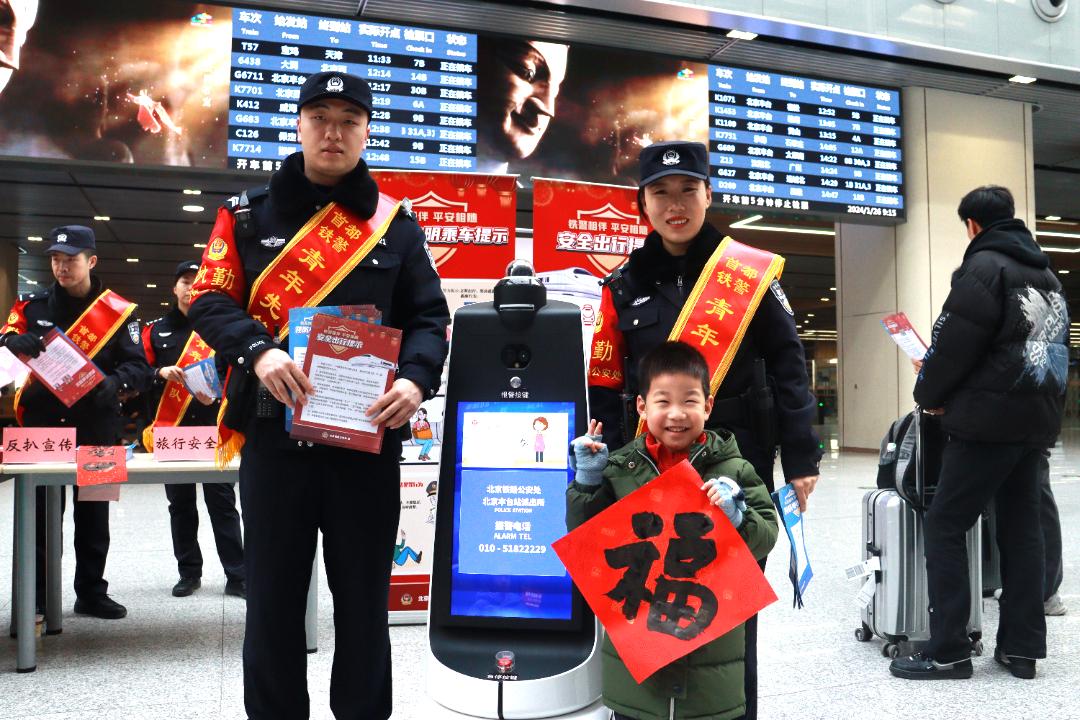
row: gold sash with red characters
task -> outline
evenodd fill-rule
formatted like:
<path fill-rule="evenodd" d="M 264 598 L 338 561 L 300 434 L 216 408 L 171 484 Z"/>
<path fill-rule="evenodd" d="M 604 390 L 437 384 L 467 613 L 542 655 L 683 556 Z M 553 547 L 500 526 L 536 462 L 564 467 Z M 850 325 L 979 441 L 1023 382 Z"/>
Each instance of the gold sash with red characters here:
<path fill-rule="evenodd" d="M 317 306 L 370 252 L 383 238 L 400 207 L 401 202 L 380 194 L 378 206 L 372 217 L 366 220 L 358 218 L 348 209 L 333 202 L 318 212 L 305 224 L 252 284 L 247 309 L 248 314 L 258 320 L 280 339 L 288 335 L 288 312 L 292 308 Z M 243 434 L 222 424 L 228 401 L 223 399 L 218 417 L 219 437 L 217 459 L 219 466 L 224 467 L 238 453 L 244 442 Z M 204 262 L 193 284 L 197 286 L 210 270 Z M 212 288 L 216 284 L 212 277 L 207 281 Z M 212 247 L 207 247 L 207 256 L 211 255 Z"/>
<path fill-rule="evenodd" d="M 92 360 L 105 347 L 115 334 L 125 323 L 137 306 L 110 290 L 104 290 L 75 321 L 65 333 Z M 23 393 L 34 380 L 31 374 L 16 394 L 15 401 L 16 418 L 21 426 L 23 413 L 19 403 Z"/>
<path fill-rule="evenodd" d="M 687 299 L 669 336 L 668 341 L 681 341 L 699 350 L 705 358 L 710 372 L 710 395 L 716 395 L 761 301 L 773 281 L 780 278 L 785 260 L 781 256 L 736 242 L 731 237 L 725 237 L 709 259 Z M 644 419 L 638 423 L 638 435 L 644 431 Z"/>
<path fill-rule="evenodd" d="M 177 426 L 184 416 L 192 400 L 192 395 L 184 384 L 168 381 L 164 388 L 153 422 L 145 428 L 142 437 L 142 443 L 147 452 L 153 452 L 153 429 L 158 426 Z M 202 360 L 213 357 L 215 353 L 196 332 L 192 331 L 181 353 L 177 366 L 181 368 L 185 368 Z"/>

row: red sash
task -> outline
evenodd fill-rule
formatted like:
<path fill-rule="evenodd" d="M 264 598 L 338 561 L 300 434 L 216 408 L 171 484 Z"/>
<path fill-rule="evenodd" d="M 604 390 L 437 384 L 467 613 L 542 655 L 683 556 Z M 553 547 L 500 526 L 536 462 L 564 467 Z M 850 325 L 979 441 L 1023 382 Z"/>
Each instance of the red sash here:
<path fill-rule="evenodd" d="M 184 384 L 168 381 L 163 390 L 153 422 L 145 428 L 142 437 L 142 442 L 147 452 L 153 452 L 153 428 L 159 426 L 177 426 L 185 415 L 193 396 Z M 177 366 L 185 368 L 197 362 L 214 356 L 214 351 L 193 331 L 190 335 L 177 362 Z"/>

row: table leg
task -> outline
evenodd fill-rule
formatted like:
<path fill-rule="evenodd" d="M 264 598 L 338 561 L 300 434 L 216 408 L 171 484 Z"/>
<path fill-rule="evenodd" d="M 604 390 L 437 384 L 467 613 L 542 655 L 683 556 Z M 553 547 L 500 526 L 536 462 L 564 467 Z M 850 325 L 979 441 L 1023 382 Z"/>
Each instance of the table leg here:
<path fill-rule="evenodd" d="M 35 509 L 35 486 L 31 475 L 20 475 L 15 478 L 17 543 L 18 601 L 16 610 L 17 654 L 16 670 L 20 673 L 36 671 L 35 623 L 36 602 L 35 593 L 35 528 L 36 524 Z"/>
<path fill-rule="evenodd" d="M 316 552 L 309 583 L 305 621 L 305 627 L 307 643 L 307 650 L 308 654 L 317 652 L 318 637 L 317 633 L 318 615 L 318 552 Z"/>
<path fill-rule="evenodd" d="M 46 506 L 46 552 L 47 556 L 46 579 L 47 592 L 45 610 L 46 635 L 54 635 L 62 633 L 62 525 L 61 502 L 62 486 L 46 486 L 47 501 Z"/>

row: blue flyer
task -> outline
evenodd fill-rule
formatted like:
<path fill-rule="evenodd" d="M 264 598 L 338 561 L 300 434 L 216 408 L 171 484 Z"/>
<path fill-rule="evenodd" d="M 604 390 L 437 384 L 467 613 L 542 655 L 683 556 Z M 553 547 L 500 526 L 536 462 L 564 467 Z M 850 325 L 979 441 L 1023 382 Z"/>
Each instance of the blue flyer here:
<path fill-rule="evenodd" d="M 203 394 L 215 399 L 221 398 L 222 390 L 220 379 L 217 372 L 215 358 L 213 356 L 184 367 L 184 384 L 188 391 L 194 394 Z"/>
<path fill-rule="evenodd" d="M 794 592 L 793 607 L 802 608 L 804 594 L 813 574 L 806 549 L 805 536 L 805 521 L 800 510 L 797 496 L 794 489 L 790 484 L 786 484 L 771 495 L 780 516 L 789 541 L 790 552 L 789 578 L 792 583 Z"/>

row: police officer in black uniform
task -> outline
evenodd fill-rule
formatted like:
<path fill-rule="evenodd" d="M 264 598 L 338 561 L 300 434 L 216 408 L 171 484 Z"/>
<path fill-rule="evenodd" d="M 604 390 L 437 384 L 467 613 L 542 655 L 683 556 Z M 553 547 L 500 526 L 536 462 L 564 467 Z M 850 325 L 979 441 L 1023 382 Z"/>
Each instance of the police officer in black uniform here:
<path fill-rule="evenodd" d="M 227 421 L 243 429 L 246 439 L 241 451 L 240 488 L 245 527 L 248 597 L 244 663 L 246 709 L 250 718 L 308 718 L 304 624 L 305 602 L 318 529 L 323 532 L 324 560 L 335 607 L 336 643 L 329 704 L 336 717 L 378 720 L 391 714 L 390 650 L 387 617 L 390 562 L 399 520 L 399 434 L 386 431 L 379 455 L 291 440 L 283 427 L 283 404 L 304 403 L 313 386 L 282 345 L 275 345 L 274 332 L 246 313 L 251 285 L 314 214 L 333 200 L 361 218 L 373 218 L 381 195 L 361 156 L 368 137 L 372 95 L 363 79 L 341 73 L 320 73 L 310 76 L 300 90 L 298 132 L 303 150 L 286 158 L 265 189 L 252 192 L 221 211 L 202 263 L 205 275 L 196 281 L 190 319 L 201 336 L 233 365 L 227 391 Z M 373 423 L 394 429 L 406 423 L 422 401 L 435 395 L 447 350 L 448 309 L 421 228 L 406 211 L 393 217 L 381 242 L 331 290 L 319 305 L 376 304 L 386 324 L 403 330 L 397 374 L 391 391 L 375 402 L 369 412 Z M 261 388 L 242 397 L 236 388 L 257 382 Z M 234 404 L 244 409 L 243 417 L 233 418 Z"/>
<path fill-rule="evenodd" d="M 623 356 L 615 359 L 623 378 L 621 389 L 590 376 L 589 400 L 592 416 L 603 423 L 604 443 L 617 448 L 634 439 L 637 413 L 629 409 L 639 390 L 636 377 L 638 362 L 649 350 L 666 341 L 703 268 L 724 236 L 704 219 L 711 202 L 707 148 L 701 143 L 675 141 L 658 143 L 641 150 L 640 159 L 639 203 L 654 228 L 641 247 L 632 253 L 627 263 L 604 280 L 602 326 L 596 337 L 611 337 Z M 785 479 L 793 484 L 803 509 L 816 483 L 821 452 L 815 431 L 816 403 L 809 389 L 803 347 L 797 335 L 793 311 L 777 281 L 762 299 L 715 398 L 714 408 L 705 426 L 733 431 L 741 452 L 769 488 L 774 491 L 773 468 L 778 448 Z M 748 718 L 756 718 L 756 616 L 747 623 L 746 689 Z"/>
<path fill-rule="evenodd" d="M 197 259 L 180 263 L 176 270 L 173 292 L 177 303 L 168 314 L 147 324 L 143 331 L 144 350 L 153 369 L 149 384 L 152 388 L 150 414 L 153 420 L 167 381 L 183 382 L 183 369 L 177 365 L 193 331 L 187 316 L 190 304 L 190 290 L 199 268 Z M 174 553 L 178 563 L 179 579 L 172 590 L 173 597 L 191 596 L 201 585 L 203 559 L 198 540 L 199 517 L 196 502 L 196 484 L 170 484 L 164 486 L 169 503 L 170 521 Z M 241 525 L 233 483 L 203 483 L 203 495 L 210 517 L 218 554 L 226 576 L 225 594 L 242 597 L 246 595 Z M 179 426 L 216 426 L 220 402 L 214 399 L 193 394 Z M 219 358 L 218 372 L 224 377 L 225 365 Z"/>
<path fill-rule="evenodd" d="M 135 392 L 149 369 L 142 352 L 138 322 L 134 320 L 120 328 L 92 360 L 106 376 L 99 386 L 68 408 L 40 382 L 31 382 L 20 397 L 20 423 L 26 427 L 75 427 L 78 445 L 115 445 L 121 436 L 120 393 Z M 55 327 L 65 332 L 104 291 L 101 279 L 90 272 L 97 264 L 95 235 L 89 227 L 61 226 L 50 231 L 48 252 L 56 283 L 44 291 L 20 297 L 0 331 L 0 342 L 19 358 L 36 357 L 45 349 L 41 338 Z M 108 582 L 103 577 L 110 543 L 109 502 L 75 502 L 74 515 L 76 564 L 74 586 L 76 597 L 74 612 L 106 619 L 125 618 L 127 609 L 107 595 Z M 37 602 L 40 608 L 45 603 L 45 487 L 37 488 Z M 73 489 L 77 501 L 79 489 Z M 61 496 L 66 506 L 66 492 Z"/>

